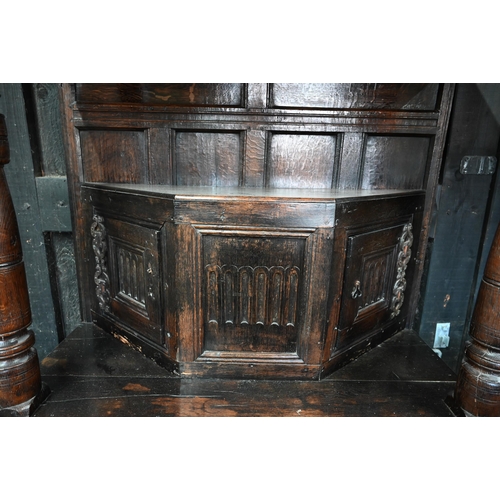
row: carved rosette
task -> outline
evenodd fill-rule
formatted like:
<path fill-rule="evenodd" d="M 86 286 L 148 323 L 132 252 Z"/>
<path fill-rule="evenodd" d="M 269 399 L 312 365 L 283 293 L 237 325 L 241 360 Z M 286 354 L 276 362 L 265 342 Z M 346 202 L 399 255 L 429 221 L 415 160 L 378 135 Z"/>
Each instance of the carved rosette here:
<path fill-rule="evenodd" d="M 99 307 L 103 312 L 109 312 L 110 295 L 109 288 L 109 278 L 107 270 L 107 253 L 108 249 L 106 241 L 106 231 L 103 217 L 98 215 L 94 215 L 91 227 L 92 246 L 95 256 L 95 266 L 94 281 L 96 285 L 95 289 Z"/>
<path fill-rule="evenodd" d="M 397 273 L 396 280 L 393 287 L 393 296 L 391 302 L 391 319 L 399 315 L 404 301 L 404 294 L 407 284 L 405 277 L 407 267 L 411 257 L 411 249 L 413 241 L 412 224 L 408 222 L 404 227 L 399 242 L 399 251 L 397 261 Z"/>

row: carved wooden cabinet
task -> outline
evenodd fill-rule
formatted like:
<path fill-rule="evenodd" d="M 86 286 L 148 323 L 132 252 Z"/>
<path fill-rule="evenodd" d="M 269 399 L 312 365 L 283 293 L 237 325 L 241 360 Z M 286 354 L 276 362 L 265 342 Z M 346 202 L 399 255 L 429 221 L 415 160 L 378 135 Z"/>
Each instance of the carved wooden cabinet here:
<path fill-rule="evenodd" d="M 454 87 L 429 84 L 78 84 L 63 86 L 70 178 L 83 316 L 171 370 L 186 376 L 237 377 L 320 378 L 405 327 L 411 327 L 418 298 L 430 213 Z"/>
<path fill-rule="evenodd" d="M 159 187 L 112 184 L 88 184 L 83 187 L 83 202 L 88 208 L 87 223 L 88 261 L 94 261 L 95 292 L 92 296 L 92 314 L 97 323 L 167 367 L 184 375 L 318 378 L 356 355 L 371 343 L 401 329 L 406 321 L 408 302 L 404 300 L 407 280 L 412 280 L 415 266 L 413 233 L 420 230 L 424 196 L 421 191 L 350 191 L 264 189 Z"/>

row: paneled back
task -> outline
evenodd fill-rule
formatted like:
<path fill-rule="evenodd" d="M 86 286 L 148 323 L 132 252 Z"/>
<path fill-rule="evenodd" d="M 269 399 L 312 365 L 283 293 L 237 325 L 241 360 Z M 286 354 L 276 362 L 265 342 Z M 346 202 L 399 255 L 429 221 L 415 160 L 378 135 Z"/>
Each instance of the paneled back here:
<path fill-rule="evenodd" d="M 439 171 L 454 85 L 413 83 L 399 84 L 214 83 L 196 84 L 162 84 L 69 84 L 62 87 L 67 130 L 70 190 L 73 198 L 75 236 L 78 251 L 82 234 L 81 220 L 84 209 L 80 200 L 80 186 L 86 182 L 107 182 L 196 186 L 226 186 L 282 188 L 393 189 L 422 189 L 427 191 L 423 237 L 427 236 L 427 223 Z"/>

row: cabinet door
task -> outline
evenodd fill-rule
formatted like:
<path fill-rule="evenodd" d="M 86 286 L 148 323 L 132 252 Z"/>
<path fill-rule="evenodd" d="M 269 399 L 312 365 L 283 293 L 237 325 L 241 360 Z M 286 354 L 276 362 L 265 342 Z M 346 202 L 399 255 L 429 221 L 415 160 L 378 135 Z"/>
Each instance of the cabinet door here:
<path fill-rule="evenodd" d="M 96 278 L 104 283 L 101 289 L 97 288 L 97 295 L 100 313 L 109 316 L 158 344 L 162 345 L 162 333 L 160 312 L 159 239 L 157 230 L 106 216 L 94 216 L 93 245 L 96 257 L 100 256 L 101 262 L 97 258 Z M 101 242 L 101 253 L 98 252 L 97 240 Z"/>
<path fill-rule="evenodd" d="M 382 328 L 399 314 L 404 298 L 404 293 L 406 286 L 405 273 L 411 254 L 412 239 L 412 224 L 408 222 L 349 236 L 347 242 L 347 255 L 338 334 L 336 348 L 347 347 L 376 329 Z"/>

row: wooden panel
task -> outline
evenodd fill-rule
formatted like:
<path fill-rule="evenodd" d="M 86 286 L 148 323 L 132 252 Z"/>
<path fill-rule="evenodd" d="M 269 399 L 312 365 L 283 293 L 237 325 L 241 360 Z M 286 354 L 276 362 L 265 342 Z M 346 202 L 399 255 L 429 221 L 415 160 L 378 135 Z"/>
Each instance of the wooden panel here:
<path fill-rule="evenodd" d="M 97 223 L 93 227 L 93 246 L 96 259 L 95 277 L 101 284 L 96 288 L 98 307 L 97 312 L 104 315 L 111 314 L 124 324 L 159 345 L 163 344 L 161 324 L 160 269 L 158 231 L 108 217 L 104 219 L 98 217 Z"/>
<path fill-rule="evenodd" d="M 202 238 L 204 257 L 205 349 L 213 351 L 245 351 L 257 354 L 264 352 L 297 352 L 299 288 L 303 278 L 305 237 L 281 237 L 280 233 L 260 232 L 256 231 L 251 237 L 236 236 L 231 234 L 206 235 Z"/>
<path fill-rule="evenodd" d="M 346 267 L 345 283 L 342 295 L 342 306 L 339 325 L 339 333 L 337 341 L 337 348 L 343 347 L 354 342 L 384 322 L 389 321 L 391 314 L 391 306 L 396 277 L 396 269 L 399 246 L 398 240 L 404 228 L 400 225 L 395 227 L 373 231 L 350 237 L 348 244 L 348 256 Z"/>
<path fill-rule="evenodd" d="M 320 383 L 314 381 L 232 380 L 175 377 L 93 325 L 87 324 L 77 330 L 41 363 L 42 376 L 52 388 L 52 395 L 35 413 L 35 417 L 54 416 L 240 416 L 407 416 L 453 416 L 443 399 L 455 387 L 455 377 L 442 361 L 411 331 L 402 332 Z"/>
<path fill-rule="evenodd" d="M 270 147 L 268 171 L 268 187 L 287 188 L 332 188 L 336 154 L 336 135 L 288 134 L 273 134 L 270 143 Z"/>
<path fill-rule="evenodd" d="M 113 84 L 76 84 L 76 96 L 79 103 L 116 103 L 139 104 L 171 106 L 243 106 L 244 90 L 244 85 L 240 83 L 172 83 L 155 84 L 137 83 L 117 83 Z"/>
<path fill-rule="evenodd" d="M 175 154 L 174 167 L 176 184 L 181 185 L 204 186 L 240 186 L 241 170 L 241 148 L 240 133 L 226 132 L 186 132 L 175 133 Z"/>
<path fill-rule="evenodd" d="M 363 190 L 372 188 L 379 189 L 389 188 L 402 189 L 423 189 L 429 158 L 429 153 L 432 142 L 429 137 L 405 136 L 388 136 L 372 135 L 367 136 L 361 175 L 360 186 Z"/>
<path fill-rule="evenodd" d="M 80 135 L 84 180 L 90 182 L 127 182 L 132 183 L 147 182 L 148 176 L 148 165 L 147 138 L 144 130 L 81 130 Z"/>
<path fill-rule="evenodd" d="M 439 84 L 415 83 L 391 84 L 361 83 L 276 83 L 271 85 L 273 107 L 323 108 L 332 109 L 339 108 L 360 109 L 420 110 L 424 111 L 434 110 L 436 106 L 439 88 Z"/>

